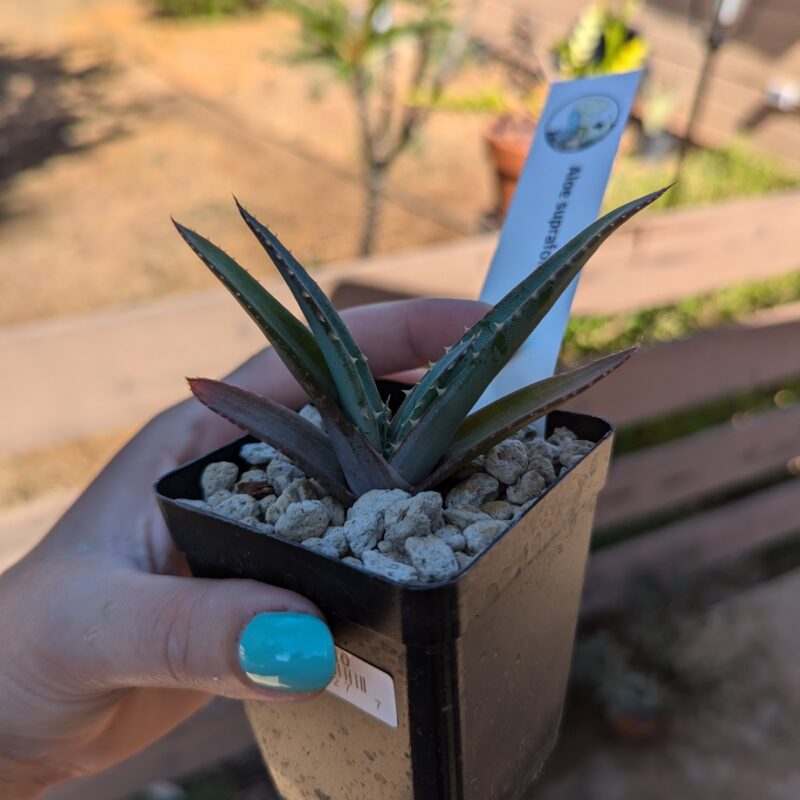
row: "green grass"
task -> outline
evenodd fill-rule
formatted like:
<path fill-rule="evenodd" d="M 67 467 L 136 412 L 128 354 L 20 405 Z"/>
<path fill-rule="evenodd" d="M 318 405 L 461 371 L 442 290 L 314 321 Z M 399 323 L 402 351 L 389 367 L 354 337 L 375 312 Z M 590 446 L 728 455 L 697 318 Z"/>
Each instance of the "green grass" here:
<path fill-rule="evenodd" d="M 257 10 L 266 5 L 266 0 L 150 0 L 157 14 L 162 16 L 183 18 L 200 17 L 213 17 L 222 16 Z"/>
<path fill-rule="evenodd" d="M 583 361 L 598 354 L 610 352 L 637 344 L 647 344 L 684 338 L 700 330 L 731 324 L 757 311 L 771 308 L 800 300 L 800 270 L 783 276 L 739 284 L 707 294 L 685 299 L 676 303 L 627 313 L 599 316 L 576 316 L 570 320 L 565 337 L 562 352 L 562 360 L 567 363 Z"/>
<path fill-rule="evenodd" d="M 738 143 L 723 149 L 696 149 L 687 154 L 678 184 L 655 205 L 653 209 L 709 204 L 731 199 L 755 196 L 800 186 L 800 176 L 791 174 L 787 169 L 768 157 L 754 152 L 744 144 Z M 627 156 L 619 159 L 612 175 L 603 206 L 609 209 L 619 206 L 633 197 L 644 195 L 658 186 L 669 184 L 676 179 L 674 162 L 650 163 L 638 157 Z"/>

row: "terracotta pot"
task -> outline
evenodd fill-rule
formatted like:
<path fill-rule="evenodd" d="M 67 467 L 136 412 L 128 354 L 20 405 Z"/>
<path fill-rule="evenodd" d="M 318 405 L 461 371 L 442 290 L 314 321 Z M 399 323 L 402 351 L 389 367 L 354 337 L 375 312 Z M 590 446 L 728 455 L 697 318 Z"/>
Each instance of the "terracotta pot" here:
<path fill-rule="evenodd" d="M 537 123 L 529 117 L 498 117 L 490 124 L 485 133 L 485 138 L 488 152 L 497 176 L 497 213 L 500 219 L 504 218 L 508 210 L 532 142 Z"/>

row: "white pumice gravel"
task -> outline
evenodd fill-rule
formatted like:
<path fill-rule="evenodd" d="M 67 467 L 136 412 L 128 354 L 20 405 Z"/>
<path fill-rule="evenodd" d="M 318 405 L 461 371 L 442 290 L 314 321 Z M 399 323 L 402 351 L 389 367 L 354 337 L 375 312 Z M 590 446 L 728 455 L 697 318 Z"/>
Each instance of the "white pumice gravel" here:
<path fill-rule="evenodd" d="M 418 576 L 416 570 L 412 567 L 394 560 L 373 550 L 369 550 L 364 553 L 363 560 L 363 568 L 369 571 L 389 578 L 401 582 L 413 582 L 417 580 Z"/>
<path fill-rule="evenodd" d="M 209 496 L 207 497 L 206 501 L 212 508 L 217 506 L 227 499 L 233 496 L 233 492 L 227 489 L 219 489 Z"/>
<path fill-rule="evenodd" d="M 494 500 L 484 504 L 480 510 L 494 519 L 501 520 L 511 520 L 514 516 L 514 507 L 508 502 L 504 500 Z"/>
<path fill-rule="evenodd" d="M 302 500 L 302 501 L 291 504 L 275 523 L 276 532 L 280 535 L 293 541 L 303 541 L 308 538 L 321 537 L 326 531 L 329 525 L 329 516 L 322 502 L 318 500 Z"/>
<path fill-rule="evenodd" d="M 295 480 L 306 477 L 300 469 L 290 462 L 281 457 L 276 457 L 268 465 L 267 470 L 268 480 L 278 492 L 283 492 L 286 487 Z"/>
<path fill-rule="evenodd" d="M 343 527 L 329 527 L 323 536 L 321 540 L 335 549 L 338 557 L 344 557 L 349 551 L 349 545 L 347 541 Z"/>
<path fill-rule="evenodd" d="M 479 521 L 492 519 L 492 517 L 475 507 L 459 508 L 445 509 L 444 514 L 446 522 L 458 528 L 463 531 L 467 527 L 472 524 Z"/>
<path fill-rule="evenodd" d="M 476 555 L 482 552 L 507 528 L 505 522 L 498 520 L 477 522 L 465 529 L 464 534 L 467 554 Z"/>
<path fill-rule="evenodd" d="M 262 469 L 253 469 L 243 471 L 239 476 L 237 483 L 262 482 L 269 482 L 268 476 L 266 471 Z"/>
<path fill-rule="evenodd" d="M 458 571 L 458 563 L 451 548 L 437 536 L 433 535 L 419 537 L 411 537 L 405 540 L 405 550 L 411 562 L 421 580 L 431 582 L 445 580 Z"/>
<path fill-rule="evenodd" d="M 568 441 L 563 444 L 559 456 L 559 460 L 562 466 L 568 469 L 572 467 L 580 461 L 592 448 L 592 443 L 580 440 Z"/>
<path fill-rule="evenodd" d="M 448 545 L 454 551 L 462 551 L 465 547 L 465 540 L 462 532 L 457 527 L 448 525 L 441 528 L 436 531 L 436 536 Z"/>
<path fill-rule="evenodd" d="M 220 490 L 232 490 L 237 480 L 239 472 L 237 465 L 231 462 L 217 462 L 207 465 L 203 471 L 201 478 L 201 486 L 206 499 L 213 495 Z"/>
<path fill-rule="evenodd" d="M 519 441 L 511 439 L 499 443 L 490 449 L 487 454 L 484 468 L 486 472 L 500 482 L 508 485 L 516 482 L 527 469 L 528 457 L 525 445 Z"/>
<path fill-rule="evenodd" d="M 515 484 L 507 487 L 506 494 L 507 498 L 511 503 L 520 504 L 527 502 L 537 497 L 543 492 L 546 487 L 546 481 L 539 472 L 533 470 L 525 472 Z"/>
<path fill-rule="evenodd" d="M 273 447 L 265 443 L 257 442 L 243 445 L 240 450 L 240 457 L 247 463 L 253 466 L 259 466 L 267 464 L 277 455 L 277 450 Z"/>
<path fill-rule="evenodd" d="M 251 496 L 244 494 L 233 494 L 212 508 L 214 512 L 220 515 L 239 520 L 244 520 L 257 515 L 257 503 Z"/>
<path fill-rule="evenodd" d="M 468 566 L 538 500 L 563 472 L 578 463 L 595 446 L 564 427 L 557 428 L 547 440 L 540 438 L 533 424 L 489 449 L 448 482 L 445 494 L 430 490 L 413 495 L 400 489 L 368 491 L 348 509 L 328 494 L 323 486 L 269 444 L 251 443 L 242 446 L 239 454 L 243 468 L 232 462 L 209 463 L 200 477 L 200 498 L 181 500 L 184 504 L 232 519 L 263 534 L 276 535 L 298 543 L 315 552 L 399 582 L 421 583 L 447 580 Z M 317 426 L 323 424 L 314 406 L 306 406 L 300 414 Z"/>
<path fill-rule="evenodd" d="M 307 404 L 299 410 L 299 415 L 316 426 L 321 429 L 324 427 L 322 418 L 320 413 L 314 405 L 311 404 Z"/>
<path fill-rule="evenodd" d="M 363 513 L 346 521 L 343 527 L 345 537 L 354 555 L 361 557 L 365 552 L 374 549 L 382 535 L 382 525 L 381 516 L 377 513 Z"/>
<path fill-rule="evenodd" d="M 458 508 L 471 507 L 480 508 L 484 503 L 497 498 L 500 484 L 496 478 L 484 472 L 477 472 L 451 489 L 445 497 L 445 504 L 447 508 Z"/>

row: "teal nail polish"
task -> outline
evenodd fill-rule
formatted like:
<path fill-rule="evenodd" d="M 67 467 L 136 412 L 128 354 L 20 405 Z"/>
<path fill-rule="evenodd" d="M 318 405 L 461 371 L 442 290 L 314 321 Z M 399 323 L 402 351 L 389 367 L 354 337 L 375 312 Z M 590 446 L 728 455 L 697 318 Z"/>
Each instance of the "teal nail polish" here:
<path fill-rule="evenodd" d="M 324 689 L 333 678 L 335 667 L 334 639 L 325 623 L 311 615 L 292 612 L 267 612 L 254 617 L 243 631 L 239 645 L 239 658 L 242 669 L 252 681 L 262 686 L 283 691 L 302 692 Z"/>

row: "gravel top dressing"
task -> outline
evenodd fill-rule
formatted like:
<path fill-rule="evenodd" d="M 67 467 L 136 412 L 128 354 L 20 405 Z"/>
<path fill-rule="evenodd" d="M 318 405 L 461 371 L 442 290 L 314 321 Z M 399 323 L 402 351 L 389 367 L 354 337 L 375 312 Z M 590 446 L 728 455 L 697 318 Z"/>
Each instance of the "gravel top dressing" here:
<path fill-rule="evenodd" d="M 181 501 L 242 523 L 266 534 L 274 534 L 351 565 L 407 584 L 445 581 L 466 567 L 537 500 L 564 470 L 571 468 L 595 446 L 592 442 L 578 439 L 568 428 L 557 428 L 548 439 L 542 439 L 531 425 L 491 448 L 486 455 L 478 457 L 441 491 L 426 491 L 413 495 L 400 489 L 372 490 L 360 496 L 348 510 L 326 493 L 323 487 L 272 446 L 261 443 L 243 444 L 239 455 L 250 467 L 244 471 L 231 461 L 208 464 L 201 477 L 203 500 L 185 499 Z M 323 424 L 315 407 L 308 405 L 299 413 L 319 427 Z"/>

